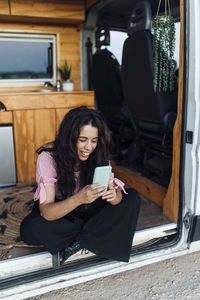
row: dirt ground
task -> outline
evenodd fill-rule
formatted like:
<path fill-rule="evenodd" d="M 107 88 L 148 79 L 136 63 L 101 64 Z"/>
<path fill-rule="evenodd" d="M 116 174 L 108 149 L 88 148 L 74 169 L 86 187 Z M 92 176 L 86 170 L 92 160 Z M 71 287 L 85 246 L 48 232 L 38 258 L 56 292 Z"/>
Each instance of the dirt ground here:
<path fill-rule="evenodd" d="M 93 299 L 98 300 L 167 300 L 200 300 L 200 252 L 188 255 L 153 264 L 129 271 L 80 284 L 32 298 L 28 300 L 53 300 L 57 299 L 68 300 L 78 300 L 82 299 L 87 300 Z"/>

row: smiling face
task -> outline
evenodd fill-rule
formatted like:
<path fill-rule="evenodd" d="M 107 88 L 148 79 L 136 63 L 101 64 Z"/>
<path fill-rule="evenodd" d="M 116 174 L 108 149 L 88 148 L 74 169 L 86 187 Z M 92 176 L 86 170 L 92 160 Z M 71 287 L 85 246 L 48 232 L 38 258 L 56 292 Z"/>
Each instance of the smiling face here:
<path fill-rule="evenodd" d="M 77 152 L 78 156 L 81 161 L 86 161 L 91 153 L 94 151 L 97 145 L 98 141 L 98 130 L 97 128 L 90 125 L 90 124 L 82 127 L 81 127 L 79 136 L 77 142 L 76 146 L 77 148 Z"/>

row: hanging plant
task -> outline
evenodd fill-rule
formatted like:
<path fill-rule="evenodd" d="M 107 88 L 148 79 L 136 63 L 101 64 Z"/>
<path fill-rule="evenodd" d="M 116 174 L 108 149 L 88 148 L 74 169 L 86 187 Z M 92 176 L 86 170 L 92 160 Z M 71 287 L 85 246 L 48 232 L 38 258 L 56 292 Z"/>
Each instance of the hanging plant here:
<path fill-rule="evenodd" d="M 165 92 L 174 90 L 174 64 L 173 57 L 174 59 L 175 41 L 175 19 L 171 16 L 169 0 L 165 0 L 165 15 L 161 16 L 158 16 L 161 3 L 161 0 L 159 2 L 157 13 L 156 16 L 153 20 L 152 24 L 153 42 L 154 69 L 154 78 L 153 82 L 154 86 L 154 92 L 160 91 L 164 91 Z"/>

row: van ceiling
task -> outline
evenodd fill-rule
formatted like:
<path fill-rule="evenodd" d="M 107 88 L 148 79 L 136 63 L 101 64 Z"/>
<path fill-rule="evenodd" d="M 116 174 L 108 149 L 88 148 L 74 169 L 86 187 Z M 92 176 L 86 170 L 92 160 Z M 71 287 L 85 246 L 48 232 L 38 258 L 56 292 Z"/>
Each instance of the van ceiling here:
<path fill-rule="evenodd" d="M 141 2 L 141 0 L 100 0 L 95 4 L 92 6 L 97 8 L 98 14 L 97 25 L 104 24 L 106 24 L 110 26 L 108 27 L 115 28 L 120 28 L 125 30 L 127 27 L 127 23 L 129 19 L 132 10 L 136 3 Z M 170 4 L 171 12 L 174 17 L 178 19 L 180 14 L 179 9 L 180 0 L 170 0 Z M 150 2 L 152 10 L 152 15 L 156 14 L 159 2 L 159 0 L 147 0 Z M 162 0 L 161 3 L 160 11 L 161 13 L 165 11 L 165 0 Z"/>

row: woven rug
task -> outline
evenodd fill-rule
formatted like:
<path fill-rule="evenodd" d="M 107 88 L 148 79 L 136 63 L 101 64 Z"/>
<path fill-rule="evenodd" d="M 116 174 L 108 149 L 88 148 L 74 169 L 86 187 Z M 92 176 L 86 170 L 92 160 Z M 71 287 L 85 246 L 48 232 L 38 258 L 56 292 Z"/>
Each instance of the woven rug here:
<path fill-rule="evenodd" d="M 26 244 L 21 241 L 19 232 L 20 224 L 24 217 L 30 213 L 34 202 L 33 200 L 33 196 L 36 188 L 34 184 L 29 184 L 27 185 L 18 185 L 17 187 L 11 188 L 0 193 L 0 259 L 4 259 L 8 251 L 14 247 L 36 247 L 32 246 Z"/>

